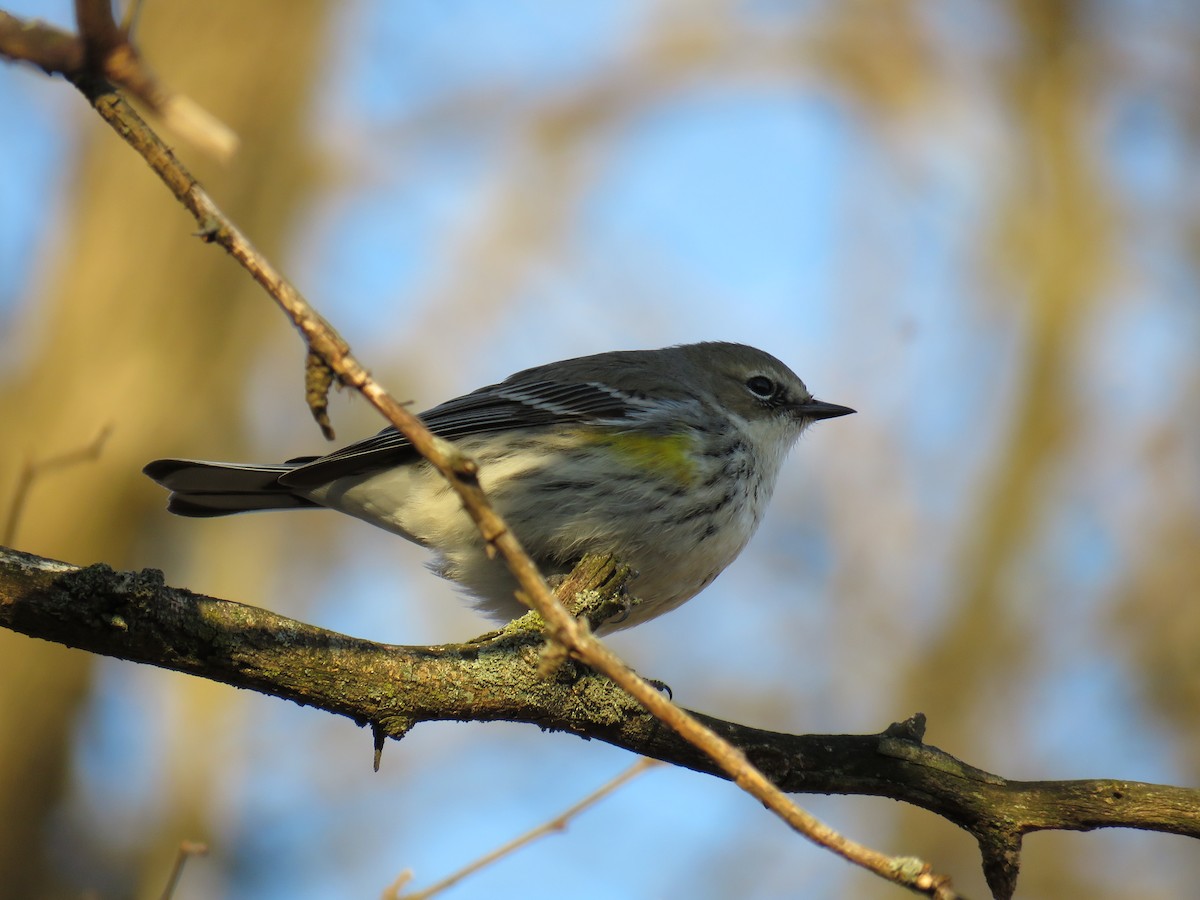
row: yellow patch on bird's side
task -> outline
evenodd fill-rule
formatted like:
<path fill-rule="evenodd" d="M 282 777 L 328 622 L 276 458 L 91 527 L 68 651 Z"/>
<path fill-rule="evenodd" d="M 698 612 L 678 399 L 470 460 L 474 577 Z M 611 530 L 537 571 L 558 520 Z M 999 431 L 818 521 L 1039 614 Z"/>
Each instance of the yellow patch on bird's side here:
<path fill-rule="evenodd" d="M 670 477 L 683 485 L 689 485 L 696 474 L 696 464 L 693 456 L 694 442 L 690 435 L 684 434 L 653 435 L 630 433 L 603 433 L 592 431 L 586 431 L 580 435 L 583 440 L 596 445 L 602 445 L 627 458 L 632 466 L 660 473 Z"/>

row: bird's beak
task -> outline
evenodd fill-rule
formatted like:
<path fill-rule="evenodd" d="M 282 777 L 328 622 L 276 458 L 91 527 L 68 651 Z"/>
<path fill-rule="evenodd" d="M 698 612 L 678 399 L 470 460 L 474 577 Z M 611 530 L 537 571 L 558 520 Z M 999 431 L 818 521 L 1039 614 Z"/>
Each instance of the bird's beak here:
<path fill-rule="evenodd" d="M 796 406 L 796 412 L 803 417 L 813 420 L 829 419 L 855 413 L 854 409 L 844 406 L 825 402 L 814 399 Z"/>

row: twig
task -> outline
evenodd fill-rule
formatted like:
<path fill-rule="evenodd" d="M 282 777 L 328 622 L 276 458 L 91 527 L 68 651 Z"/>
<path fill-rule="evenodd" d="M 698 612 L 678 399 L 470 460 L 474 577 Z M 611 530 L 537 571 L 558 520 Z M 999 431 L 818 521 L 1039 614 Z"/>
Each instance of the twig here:
<path fill-rule="evenodd" d="M 168 89 L 151 71 L 130 39 L 129 27 L 136 21 L 137 7 L 131 7 L 127 25 L 118 26 L 112 15 L 111 0 L 75 0 L 77 24 L 85 49 L 85 66 L 102 73 L 107 79 L 144 103 L 174 132 L 187 139 L 222 162 L 231 158 L 238 146 L 238 139 L 233 131 L 189 98 Z"/>
<path fill-rule="evenodd" d="M 175 859 L 162 893 L 160 895 L 160 900 L 172 900 L 184 867 L 188 859 L 194 856 L 206 855 L 208 851 L 207 845 L 199 842 L 185 840 L 179 845 Z"/>
<path fill-rule="evenodd" d="M 170 129 L 220 161 L 227 161 L 236 151 L 239 140 L 233 131 L 189 98 L 171 90 L 155 77 L 129 38 L 136 21 L 139 3 L 132 4 L 125 19 L 120 25 L 113 18 L 110 0 L 75 0 L 78 34 L 74 35 L 41 22 L 25 20 L 0 11 L 0 56 L 33 64 L 48 74 L 61 74 L 72 80 L 84 77 L 102 77 L 144 103 Z"/>
<path fill-rule="evenodd" d="M 427 888 L 411 893 L 400 893 L 399 889 L 411 876 L 407 870 L 382 894 L 382 900 L 427 900 L 481 870 L 544 836 L 565 830 L 570 821 L 599 801 L 659 762 L 644 757 L 595 791 L 549 820 L 490 852 Z"/>
<path fill-rule="evenodd" d="M 84 55 L 82 43 L 77 36 L 39 21 L 24 20 L 0 10 L 0 55 L 15 61 L 24 61 L 36 66 L 49 75 L 78 70 L 83 65 Z"/>
<path fill-rule="evenodd" d="M 65 468 L 98 459 L 112 430 L 110 425 L 104 425 L 92 440 L 82 447 L 66 452 L 57 456 L 39 460 L 30 459 L 25 462 L 19 475 L 15 487 L 1 541 L 9 545 L 14 544 L 17 531 L 31 487 L 39 477 L 55 469 Z"/>

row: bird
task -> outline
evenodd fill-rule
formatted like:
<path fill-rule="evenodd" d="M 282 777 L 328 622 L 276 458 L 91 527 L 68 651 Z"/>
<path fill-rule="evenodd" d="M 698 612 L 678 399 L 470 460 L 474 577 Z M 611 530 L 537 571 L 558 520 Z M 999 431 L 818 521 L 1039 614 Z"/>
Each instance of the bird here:
<path fill-rule="evenodd" d="M 816 400 L 790 368 L 774 356 L 745 344 L 713 341 L 649 350 L 610 351 L 536 366 L 432 408 L 419 415 L 428 428 L 476 461 L 480 486 L 545 576 L 563 576 L 587 553 L 610 554 L 633 570 L 625 616 L 603 630 L 629 627 L 674 609 L 709 585 L 741 552 L 761 522 L 785 457 L 810 423 L 856 412 L 848 407 Z M 502 561 L 494 559 L 449 484 L 397 429 L 391 427 L 323 456 L 299 457 L 274 466 L 160 458 L 145 465 L 144 473 L 170 491 L 168 511 L 182 516 L 211 517 L 251 511 L 325 507 L 356 517 L 434 551 L 430 569 L 464 589 L 482 612 L 504 622 L 527 611 L 516 595 L 517 584 Z"/>

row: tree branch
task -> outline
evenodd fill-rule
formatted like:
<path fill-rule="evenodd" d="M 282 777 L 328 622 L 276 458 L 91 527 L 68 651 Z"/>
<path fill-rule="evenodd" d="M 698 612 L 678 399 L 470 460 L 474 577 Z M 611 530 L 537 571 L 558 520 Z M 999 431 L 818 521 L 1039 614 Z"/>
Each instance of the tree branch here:
<path fill-rule="evenodd" d="M 447 480 L 489 546 L 501 556 L 520 586 L 521 598 L 541 615 L 544 632 L 567 654 L 604 673 L 648 711 L 708 755 L 736 784 L 757 798 L 803 836 L 886 879 L 943 900 L 955 897 L 947 879 L 919 860 L 893 858 L 846 838 L 792 803 L 769 779 L 751 765 L 745 755 L 647 684 L 559 604 L 517 538 L 491 506 L 478 483 L 476 465 L 450 443 L 431 434 L 421 422 L 377 383 L 350 351 L 348 345 L 217 206 L 161 140 L 113 90 L 111 84 L 126 62 L 139 59 L 124 30 L 113 23 L 109 0 L 75 0 L 83 57 L 78 69 L 62 71 L 101 116 L 144 159 L 200 224 L 202 237 L 224 248 L 259 282 L 302 334 L 308 349 L 306 395 L 319 425 L 331 437 L 324 396 L 334 378 L 361 393 Z M 10 16 L 0 19 L 0 53 L 6 45 L 5 34 L 26 26 Z M 380 720 L 373 723 L 378 748 L 389 731 Z"/>
<path fill-rule="evenodd" d="M 362 392 L 446 477 L 490 544 L 499 551 L 546 622 L 531 630 L 517 625 L 470 643 L 432 647 L 391 647 L 328 632 L 262 610 L 166 587 L 158 572 L 118 573 L 99 565 L 81 569 L 13 552 L 0 554 L 0 626 L 94 652 L 175 669 L 325 709 L 372 726 L 378 750 L 387 736 L 399 738 L 418 722 L 441 719 L 518 721 L 595 738 L 653 757 L 734 780 L 807 837 L 893 881 L 936 897 L 954 896 L 947 880 L 916 859 L 892 858 L 849 842 L 785 800 L 782 791 L 863 794 L 891 797 L 931 810 L 969 831 L 979 841 L 994 896 L 1012 896 L 1022 836 L 1032 830 L 1131 827 L 1200 836 L 1200 793 L 1177 788 L 1112 781 L 1014 782 L 983 772 L 923 743 L 924 719 L 918 715 L 877 735 L 803 736 L 762 731 L 678 709 L 639 678 L 563 609 L 479 489 L 473 462 L 436 437 L 374 382 L 340 337 L 246 239 L 156 136 L 109 87 L 117 82 L 162 112 L 166 105 L 129 40 L 128 28 L 114 24 L 108 0 L 76 0 L 79 38 L 0 12 L 0 54 L 33 62 L 48 73 L 61 72 L 81 90 L 101 116 L 137 151 L 200 223 L 202 237 L 225 248 L 270 293 L 303 335 L 310 351 L 308 391 L 316 418 L 327 428 L 322 399 L 334 378 Z M 544 652 L 543 631 L 565 649 L 551 658 Z M 574 664 L 580 658 L 608 675 Z"/>
<path fill-rule="evenodd" d="M 48 75 L 61 74 L 73 81 L 84 78 L 101 79 L 120 87 L 142 102 L 171 129 L 222 161 L 228 160 L 237 149 L 238 139 L 232 131 L 189 98 L 167 88 L 150 71 L 131 39 L 129 26 L 117 24 L 112 15 L 111 0 L 75 0 L 78 34 L 72 34 L 36 20 L 24 20 L 0 10 L 0 56 L 35 65 Z"/>
<path fill-rule="evenodd" d="M 306 393 L 314 415 L 327 436 L 331 435 L 323 397 L 334 378 L 361 393 L 447 480 L 488 545 L 501 556 L 521 588 L 519 596 L 542 616 L 544 632 L 569 655 L 604 673 L 660 721 L 702 750 L 740 787 L 761 801 L 798 833 L 854 863 L 905 887 L 945 900 L 955 896 L 948 879 L 921 861 L 887 856 L 843 836 L 791 802 L 764 774 L 755 769 L 738 749 L 648 685 L 560 605 L 517 538 L 491 506 L 478 483 L 476 464 L 449 442 L 432 434 L 418 419 L 377 384 L 335 330 L 270 263 L 222 211 L 158 137 L 110 87 L 113 53 L 103 51 L 115 43 L 127 45 L 127 35 L 113 24 L 107 0 L 76 0 L 77 19 L 85 52 L 81 69 L 63 73 L 84 95 L 100 115 L 142 157 L 200 224 L 202 237 L 222 247 L 260 283 L 304 337 L 308 351 Z M 375 722 L 377 747 L 387 731 Z M 137 58 L 131 45 L 119 56 Z M 0 52 L 5 43 L 0 27 Z"/>
<path fill-rule="evenodd" d="M 421 721 L 517 721 L 605 742 L 702 773 L 728 777 L 706 754 L 668 729 L 608 678 L 569 661 L 549 677 L 541 675 L 544 641 L 539 630 L 523 620 L 471 642 L 433 646 L 390 646 L 327 631 L 268 611 L 167 586 L 158 571 L 116 572 L 101 564 L 82 568 L 0 547 L 0 627 L 103 655 L 158 666 L 286 699 L 343 716 L 386 737 L 400 738 Z M 797 735 L 772 732 L 692 712 L 693 716 L 739 749 L 781 789 L 790 793 L 860 794 L 900 800 L 936 813 L 972 834 L 980 843 L 989 880 L 996 897 L 1011 896 L 1022 835 L 1035 831 L 1125 827 L 1200 837 L 1200 790 L 1113 780 L 1014 781 L 977 769 L 922 741 L 925 719 L 919 715 L 873 735 Z M 590 572 L 588 583 L 620 587 L 610 570 Z"/>

